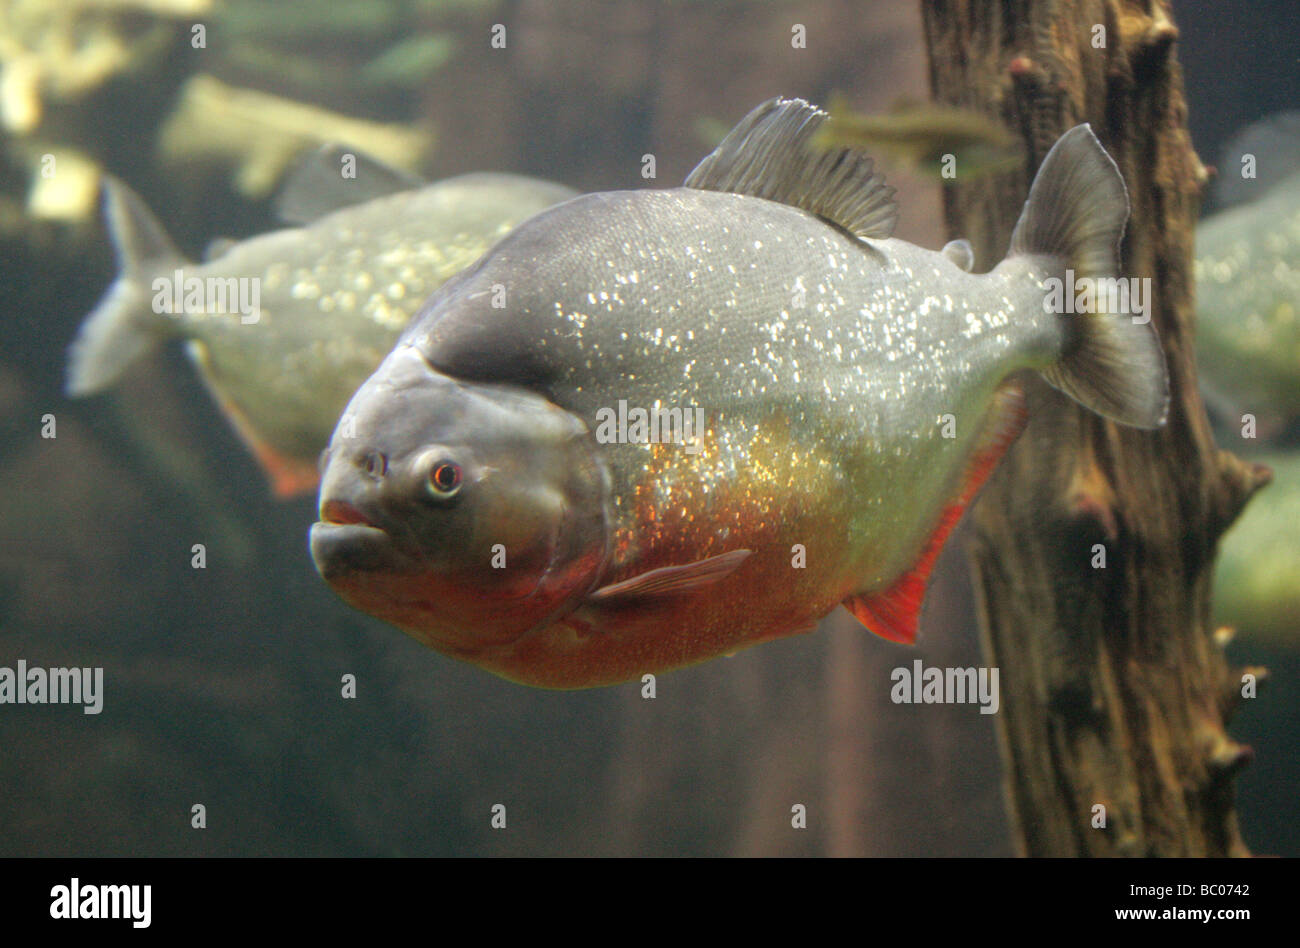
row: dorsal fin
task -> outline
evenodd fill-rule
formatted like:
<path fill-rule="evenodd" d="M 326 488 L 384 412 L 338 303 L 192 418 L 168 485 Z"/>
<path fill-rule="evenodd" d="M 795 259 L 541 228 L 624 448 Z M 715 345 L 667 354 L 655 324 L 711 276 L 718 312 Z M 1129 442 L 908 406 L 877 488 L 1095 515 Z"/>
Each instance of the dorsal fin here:
<path fill-rule="evenodd" d="M 203 256 L 203 262 L 209 262 L 215 260 L 223 256 L 240 242 L 235 239 L 227 237 L 216 237 L 206 245 Z"/>
<path fill-rule="evenodd" d="M 848 147 L 835 147 L 825 150 L 812 149 L 809 142 L 829 115 L 801 99 L 774 98 L 753 109 L 687 177 L 685 187 L 743 194 L 787 204 L 811 212 L 862 238 L 883 238 L 891 236 L 898 217 L 894 188 L 886 186 L 882 175 L 875 173 L 872 159 Z"/>
<path fill-rule="evenodd" d="M 290 173 L 274 204 L 276 215 L 287 224 L 306 224 L 334 211 L 394 193 L 421 187 L 425 181 L 403 170 L 389 166 L 357 150 L 334 144 L 326 144 L 304 156 Z M 345 178 L 342 173 L 344 159 L 350 155 L 354 163 L 355 176 Z"/>

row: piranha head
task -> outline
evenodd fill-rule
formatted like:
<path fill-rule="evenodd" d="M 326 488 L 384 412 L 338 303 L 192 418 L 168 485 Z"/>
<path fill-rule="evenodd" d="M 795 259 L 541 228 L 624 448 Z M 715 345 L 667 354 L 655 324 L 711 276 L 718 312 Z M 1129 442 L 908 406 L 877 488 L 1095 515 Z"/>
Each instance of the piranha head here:
<path fill-rule="evenodd" d="M 320 574 L 348 604 L 399 626 L 430 647 L 465 659 L 506 644 L 573 607 L 597 582 L 608 556 L 607 506 L 608 478 L 580 421 L 539 394 L 517 387 L 461 381 L 434 370 L 415 347 L 399 345 L 354 395 L 323 456 L 318 521 L 311 529 L 310 550 Z"/>

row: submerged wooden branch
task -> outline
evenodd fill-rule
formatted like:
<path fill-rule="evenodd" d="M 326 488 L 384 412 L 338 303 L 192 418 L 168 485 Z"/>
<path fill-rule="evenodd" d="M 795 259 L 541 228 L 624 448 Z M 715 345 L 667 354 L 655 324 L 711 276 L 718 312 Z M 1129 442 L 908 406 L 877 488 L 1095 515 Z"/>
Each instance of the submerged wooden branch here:
<path fill-rule="evenodd" d="M 1123 276 L 1151 278 L 1151 313 L 1170 367 L 1172 404 L 1168 424 L 1156 433 L 1126 429 L 1091 415 L 1036 379 L 1029 381 L 1031 424 L 990 483 L 975 511 L 974 569 L 987 662 L 1001 668 L 1002 710 L 999 715 L 1008 803 L 1021 851 L 1029 855 L 1245 855 L 1234 808 L 1233 775 L 1251 754 L 1225 734 L 1226 719 L 1241 691 L 1241 672 L 1230 672 L 1211 630 L 1209 595 L 1216 542 L 1269 473 L 1215 448 L 1195 381 L 1191 261 L 1195 223 L 1207 174 L 1191 147 L 1168 0 L 926 0 L 922 5 L 935 97 L 994 115 L 1023 136 L 1030 159 L 1022 173 L 962 182 L 961 174 L 944 199 L 952 235 L 970 238 L 981 270 L 1002 258 L 1036 166 L 1062 131 L 1088 121 L 1119 165 L 1129 189 L 1132 213 L 1122 250 Z M 1095 567 L 1097 545 L 1105 554 L 1104 568 Z"/>

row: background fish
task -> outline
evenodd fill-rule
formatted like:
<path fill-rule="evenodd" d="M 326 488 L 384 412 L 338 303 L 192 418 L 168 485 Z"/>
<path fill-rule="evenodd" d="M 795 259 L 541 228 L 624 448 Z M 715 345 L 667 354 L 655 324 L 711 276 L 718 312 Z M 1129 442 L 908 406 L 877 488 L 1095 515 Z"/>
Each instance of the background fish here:
<path fill-rule="evenodd" d="M 1300 456 L 1295 449 L 1300 433 L 1300 112 L 1283 112 L 1246 127 L 1228 143 L 1221 156 L 1214 198 L 1223 209 L 1206 218 L 1197 228 L 1196 286 L 1198 327 L 1197 340 L 1201 387 L 1218 427 L 1219 440 L 1241 455 L 1273 469 L 1273 482 L 1253 499 L 1220 543 L 1215 570 L 1213 599 L 1215 620 L 1241 629 L 1246 640 L 1296 648 L 1300 600 Z M 1243 414 L 1257 418 L 1256 440 L 1243 440 Z M 1254 177 L 1243 177 L 1243 158 L 1251 162 Z"/>
<path fill-rule="evenodd" d="M 814 147 L 829 149 L 848 147 L 884 154 L 907 166 L 917 168 L 939 178 L 949 155 L 955 160 L 954 170 L 964 178 L 1008 170 L 1023 165 L 1024 157 L 1018 138 L 1002 125 L 982 113 L 938 103 L 897 102 L 888 112 L 872 115 L 852 111 L 846 100 L 835 96 L 828 105 L 829 117 L 813 140 Z"/>
<path fill-rule="evenodd" d="M 118 181 L 105 180 L 105 206 L 122 273 L 81 328 L 70 350 L 67 389 L 71 396 L 90 395 L 107 387 L 135 360 L 167 338 L 183 338 L 208 387 L 281 496 L 313 488 L 318 480 L 316 461 L 346 400 L 389 350 L 421 300 L 534 213 L 577 193 L 558 184 L 513 175 L 470 174 L 427 185 L 359 157 L 356 178 L 340 177 L 340 149 L 327 149 L 308 162 L 287 186 L 280 204 L 282 216 L 304 225 L 224 244 L 213 257 L 199 265 L 183 259 L 137 194 Z M 157 312 L 159 285 L 169 298 L 173 282 L 256 279 L 259 306 L 255 321 L 228 306 L 222 311 Z"/>
<path fill-rule="evenodd" d="M 1251 459 L 1272 468 L 1274 481 L 1251 501 L 1220 543 L 1215 569 L 1213 602 L 1216 621 L 1239 627 L 1247 638 L 1261 640 L 1292 648 L 1300 647 L 1300 537 L 1296 534 L 1300 519 L 1300 453 L 1271 452 Z"/>
<path fill-rule="evenodd" d="M 1241 426 L 1240 414 L 1253 413 L 1265 431 L 1276 431 L 1300 421 L 1300 113 L 1286 113 L 1249 128 L 1228 146 L 1221 161 L 1219 202 L 1245 201 L 1206 218 L 1197 229 L 1195 270 L 1198 324 L 1197 341 L 1201 383 L 1209 404 L 1233 431 Z M 1240 174 L 1242 155 L 1253 155 L 1259 177 L 1243 180 Z"/>
<path fill-rule="evenodd" d="M 434 146 L 431 130 L 399 123 L 368 121 L 260 90 L 227 85 L 209 74 L 192 76 L 180 91 L 176 108 L 160 132 L 159 149 L 166 162 L 179 166 L 230 166 L 233 186 L 250 198 L 257 201 L 270 195 L 286 170 L 305 149 L 327 142 L 364 142 L 370 161 L 381 161 L 390 168 L 415 169 Z M 331 169 L 338 180 L 338 163 Z"/>
<path fill-rule="evenodd" d="M 566 688 L 607 684 L 700 661 L 810 628 L 840 602 L 886 639 L 912 641 L 927 575 L 947 535 L 1024 420 L 1022 397 L 1008 375 L 1029 367 L 1096 412 L 1139 428 L 1162 425 L 1168 400 L 1164 359 L 1151 326 L 1111 315 L 1059 316 L 1046 308 L 1046 281 L 1073 267 L 1081 277 L 1111 275 L 1129 206 L 1118 170 L 1086 125 L 1065 134 L 1043 162 L 1005 260 L 989 274 L 971 275 L 969 248 L 959 243 L 936 253 L 890 238 L 898 210 L 870 160 L 845 149 L 822 154 L 807 147 L 826 114 L 799 100 L 771 100 L 746 117 L 678 190 L 589 194 L 537 216 L 435 295 L 345 410 L 328 449 L 310 550 L 321 574 L 345 600 L 404 629 L 429 646 L 521 683 Z M 650 408 L 701 410 L 706 430 L 696 445 L 600 438 L 601 415 L 623 403 Z"/>

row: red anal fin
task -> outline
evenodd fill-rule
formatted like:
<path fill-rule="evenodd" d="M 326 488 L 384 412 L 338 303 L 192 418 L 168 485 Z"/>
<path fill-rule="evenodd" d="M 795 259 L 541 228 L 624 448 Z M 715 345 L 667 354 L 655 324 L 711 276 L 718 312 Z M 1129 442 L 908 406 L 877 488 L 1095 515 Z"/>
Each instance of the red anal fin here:
<path fill-rule="evenodd" d="M 716 582 L 730 575 L 753 552 L 747 549 L 739 549 L 681 566 L 674 566 L 655 569 L 614 584 L 602 587 L 591 593 L 590 598 L 599 602 L 622 601 L 647 596 L 667 595 L 691 592 Z"/>
<path fill-rule="evenodd" d="M 190 341 L 189 350 L 200 369 L 199 374 L 222 413 L 229 421 L 238 436 L 263 470 L 276 497 L 283 499 L 295 496 L 315 489 L 319 483 L 319 470 L 314 462 L 281 454 L 260 435 L 239 407 L 223 393 L 213 379 L 206 347 L 197 341 Z"/>
<path fill-rule="evenodd" d="M 887 640 L 908 644 L 915 642 L 921 608 L 931 571 L 948 538 L 969 505 L 1008 449 L 1024 428 L 1027 418 L 1023 391 L 1016 383 L 1007 383 L 996 392 L 989 419 L 965 470 L 959 491 L 953 501 L 945 507 L 914 565 L 883 592 L 851 596 L 844 601 L 845 607 L 872 632 Z"/>

